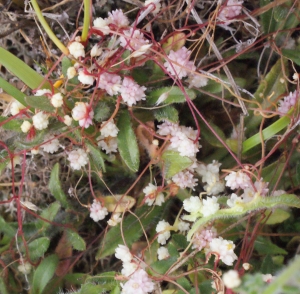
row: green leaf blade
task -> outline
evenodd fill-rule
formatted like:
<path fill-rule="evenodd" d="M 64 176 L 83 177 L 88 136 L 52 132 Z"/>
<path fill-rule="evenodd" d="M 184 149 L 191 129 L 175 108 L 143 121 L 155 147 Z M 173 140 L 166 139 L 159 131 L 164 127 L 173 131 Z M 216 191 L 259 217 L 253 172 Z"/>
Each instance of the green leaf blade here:
<path fill-rule="evenodd" d="M 54 113 L 56 109 L 55 108 L 51 103 L 51 101 L 45 96 L 28 96 L 24 98 L 26 99 L 25 100 L 29 106 L 33 107 L 40 110 L 50 113 Z"/>

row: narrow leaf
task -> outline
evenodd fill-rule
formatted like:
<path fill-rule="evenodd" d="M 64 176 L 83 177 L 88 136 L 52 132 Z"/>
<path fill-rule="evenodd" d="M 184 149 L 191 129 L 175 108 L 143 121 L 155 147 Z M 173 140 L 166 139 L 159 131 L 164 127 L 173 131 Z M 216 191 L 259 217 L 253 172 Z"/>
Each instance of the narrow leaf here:
<path fill-rule="evenodd" d="M 46 209 L 45 208 L 41 214 L 41 217 L 51 222 L 54 219 L 58 212 L 60 208 L 61 207 L 59 202 L 55 202 L 51 204 Z M 42 229 L 47 229 L 50 225 L 50 223 L 40 219 L 38 219 L 38 220 L 36 223 L 36 227 L 41 230 Z"/>
<path fill-rule="evenodd" d="M 67 198 L 61 186 L 61 184 L 59 174 L 59 163 L 56 163 L 53 168 L 51 172 L 49 184 L 49 189 L 52 195 L 61 203 L 62 207 L 67 208 L 69 205 Z"/>
<path fill-rule="evenodd" d="M 105 165 L 103 157 L 103 153 L 99 150 L 99 148 L 94 147 L 92 144 L 88 143 L 86 144 L 89 150 L 89 156 L 91 160 L 91 164 L 95 166 L 95 168 L 99 171 L 101 170 L 105 172 Z"/>
<path fill-rule="evenodd" d="M 48 283 L 53 276 L 56 268 L 58 264 L 58 257 L 55 255 L 51 255 L 44 259 L 40 264 L 36 270 L 33 277 L 32 290 L 32 294 L 41 294 Z"/>
<path fill-rule="evenodd" d="M 128 112 L 124 112 L 119 118 L 117 126 L 119 129 L 118 138 L 117 136 L 118 143 L 118 147 L 122 158 L 128 167 L 128 168 L 134 172 L 137 172 L 139 167 L 139 163 L 140 158 L 139 155 L 139 151 L 136 137 L 131 125 L 131 121 Z"/>
<path fill-rule="evenodd" d="M 166 178 L 170 178 L 181 171 L 189 167 L 193 162 L 190 158 L 185 156 L 181 156 L 178 152 L 169 150 L 164 152 L 162 156 L 162 160 L 164 161 L 164 168 L 165 176 Z"/>
<path fill-rule="evenodd" d="M 25 101 L 26 101 L 28 105 L 40 110 L 51 113 L 54 113 L 55 111 L 55 107 L 52 105 L 50 99 L 45 96 L 27 96 L 26 98 L 25 96 Z"/>

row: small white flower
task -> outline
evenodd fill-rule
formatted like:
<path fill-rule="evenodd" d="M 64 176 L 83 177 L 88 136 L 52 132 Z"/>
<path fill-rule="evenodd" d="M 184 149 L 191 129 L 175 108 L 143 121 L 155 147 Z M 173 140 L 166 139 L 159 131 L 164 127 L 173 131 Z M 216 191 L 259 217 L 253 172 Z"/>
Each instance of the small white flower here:
<path fill-rule="evenodd" d="M 30 272 L 32 267 L 30 263 L 26 261 L 27 262 L 23 262 L 25 263 L 19 265 L 18 267 L 18 271 L 25 275 L 28 275 Z"/>
<path fill-rule="evenodd" d="M 106 223 L 108 223 L 108 225 L 113 226 L 115 226 L 122 221 L 122 218 L 120 217 L 121 213 L 113 213 L 110 220 Z"/>
<path fill-rule="evenodd" d="M 158 256 L 158 260 L 168 259 L 166 258 L 170 257 L 170 255 L 167 248 L 162 246 L 163 247 L 158 248 L 157 253 Z"/>
<path fill-rule="evenodd" d="M 98 88 L 100 88 L 104 90 L 111 96 L 117 95 L 120 91 L 121 87 L 121 78 L 119 75 L 107 73 L 105 72 L 100 75 L 100 76 L 98 84 Z"/>
<path fill-rule="evenodd" d="M 208 197 L 202 201 L 203 203 L 203 205 L 201 209 L 201 212 L 204 217 L 206 217 L 210 215 L 215 214 L 220 208 L 220 206 L 218 202 L 217 201 L 217 197 L 213 196 L 214 197 Z"/>
<path fill-rule="evenodd" d="M 171 227 L 169 223 L 163 220 L 159 222 L 156 227 L 156 232 L 159 233 L 158 236 L 157 241 L 162 245 L 166 244 L 166 242 L 170 237 L 171 236 L 170 231 Z"/>
<path fill-rule="evenodd" d="M 247 174 L 246 174 L 241 171 L 237 171 L 239 172 L 232 172 L 228 175 L 225 177 L 226 185 L 227 186 L 231 188 L 233 190 L 240 188 L 243 189 L 248 188 L 250 185 L 250 179 Z"/>
<path fill-rule="evenodd" d="M 234 18 L 240 14 L 242 10 L 242 8 L 243 0 L 227 0 L 229 1 L 225 2 L 224 1 L 225 5 L 221 7 L 218 17 L 221 21 L 225 21 L 226 26 L 227 25 L 231 22 L 230 20 Z"/>
<path fill-rule="evenodd" d="M 206 86 L 208 82 L 208 79 L 202 75 L 198 74 L 194 74 L 193 73 L 189 74 L 187 81 L 189 84 L 189 88 L 194 88 L 192 87 L 198 88 Z"/>
<path fill-rule="evenodd" d="M 93 85 L 94 81 L 95 78 L 91 75 L 85 74 L 83 70 L 80 70 L 78 75 L 78 79 L 82 84 L 87 85 Z"/>
<path fill-rule="evenodd" d="M 45 152 L 53 154 L 55 152 L 59 149 L 59 140 L 52 136 L 46 136 L 45 141 L 49 141 L 41 146 Z"/>
<path fill-rule="evenodd" d="M 224 273 L 222 279 L 224 283 L 225 286 L 230 289 L 236 288 L 236 287 L 240 286 L 241 282 L 241 280 L 237 271 L 235 270 L 229 270 L 228 272 Z"/>
<path fill-rule="evenodd" d="M 54 94 L 51 98 L 51 102 L 53 106 L 57 108 L 62 106 L 63 104 L 63 97 L 61 93 L 58 93 Z"/>
<path fill-rule="evenodd" d="M 22 132 L 27 133 L 30 129 L 32 126 L 32 124 L 28 121 L 24 121 L 21 126 L 21 128 Z"/>
<path fill-rule="evenodd" d="M 38 130 L 42 130 L 47 128 L 49 123 L 48 119 L 48 115 L 41 111 L 42 112 L 39 112 L 32 117 L 34 127 Z"/>
<path fill-rule="evenodd" d="M 149 277 L 145 270 L 141 269 L 139 269 L 132 274 L 130 278 L 125 284 L 121 284 L 122 290 L 121 294 L 146 294 L 152 292 L 154 289 L 154 283 Z"/>
<path fill-rule="evenodd" d="M 68 126 L 70 126 L 72 123 L 72 119 L 69 115 L 65 115 L 64 118 L 64 123 Z"/>
<path fill-rule="evenodd" d="M 172 181 L 178 186 L 182 189 L 187 188 L 191 188 L 192 190 L 196 190 L 195 189 L 194 187 L 197 185 L 198 179 L 193 177 L 195 176 L 190 172 L 187 170 L 178 173 L 172 177 Z"/>
<path fill-rule="evenodd" d="M 20 101 L 14 100 L 16 101 L 13 101 L 10 107 L 10 112 L 12 116 L 13 114 L 13 116 L 19 113 L 22 109 L 27 108 L 24 105 L 19 102 Z"/>
<path fill-rule="evenodd" d="M 78 149 L 71 151 L 68 155 L 68 159 L 70 162 L 70 166 L 75 170 L 79 170 L 88 163 L 88 156 L 86 152 L 82 149 Z"/>
<path fill-rule="evenodd" d="M 98 146 L 108 154 L 112 153 L 113 152 L 117 152 L 118 147 L 117 138 L 115 137 L 109 137 L 102 140 L 101 139 L 98 143 Z"/>
<path fill-rule="evenodd" d="M 143 34 L 140 30 L 132 28 L 131 28 L 128 30 L 123 31 L 124 36 L 123 34 L 120 38 L 120 45 L 125 48 L 131 51 L 136 50 L 134 51 L 139 51 L 143 45 L 148 45 L 149 41 L 145 39 Z"/>
<path fill-rule="evenodd" d="M 74 68 L 76 67 L 69 67 L 67 70 L 67 78 L 70 79 L 74 78 L 77 73 L 76 69 Z"/>
<path fill-rule="evenodd" d="M 126 77 L 124 77 L 121 88 L 120 89 L 120 93 L 124 102 L 130 107 L 138 102 L 138 101 L 147 99 L 146 98 L 146 94 L 144 93 L 146 89 L 147 88 L 143 86 L 139 86 L 133 79 Z"/>
<path fill-rule="evenodd" d="M 270 274 L 262 274 L 262 277 L 263 281 L 267 283 L 271 283 L 274 278 L 274 276 Z"/>
<path fill-rule="evenodd" d="M 244 202 L 242 198 L 237 195 L 233 193 L 232 192 L 230 199 L 227 200 L 227 205 L 232 208 L 233 207 L 237 204 L 242 203 Z"/>
<path fill-rule="evenodd" d="M 152 184 L 153 183 L 149 183 L 143 190 L 143 193 L 145 193 L 145 199 L 146 197 L 145 203 L 150 206 L 154 204 L 152 203 L 155 203 L 155 205 L 161 206 L 164 201 L 164 197 L 163 193 L 158 193 L 158 188 L 157 186 Z"/>
<path fill-rule="evenodd" d="M 110 33 L 109 22 L 107 19 L 104 19 L 100 17 L 98 18 L 96 18 L 93 22 L 93 27 L 94 27 L 99 30 L 105 35 L 109 34 Z"/>
<path fill-rule="evenodd" d="M 237 260 L 237 257 L 233 250 L 234 250 L 235 246 L 235 244 L 231 241 L 225 240 L 221 237 L 220 237 L 212 239 L 212 240 L 209 244 L 210 247 L 208 252 L 212 252 L 213 253 L 218 254 L 219 259 L 224 263 L 229 266 L 233 265 L 234 260 Z"/>
<path fill-rule="evenodd" d="M 187 222 L 185 222 L 181 220 L 179 220 L 178 225 L 178 230 L 182 233 L 189 230 L 190 228 L 190 224 Z"/>
<path fill-rule="evenodd" d="M 102 206 L 100 202 L 95 199 L 94 198 L 93 203 L 90 208 L 90 217 L 96 222 L 100 221 L 98 220 L 103 220 L 108 213 L 107 208 Z"/>
<path fill-rule="evenodd" d="M 84 46 L 80 43 L 76 41 L 74 42 L 73 42 L 68 46 L 70 54 L 74 56 L 75 58 L 84 57 L 85 57 L 85 53 Z"/>
<path fill-rule="evenodd" d="M 199 197 L 197 196 L 192 196 L 189 198 L 184 200 L 183 202 L 183 206 L 185 210 L 191 213 L 200 212 L 203 205 Z"/>
<path fill-rule="evenodd" d="M 130 252 L 128 247 L 124 245 L 119 244 L 117 248 L 115 250 L 115 257 L 118 259 L 122 260 L 123 263 L 130 263 L 133 258 L 132 254 Z"/>
<path fill-rule="evenodd" d="M 92 48 L 90 54 L 91 54 L 91 58 L 92 57 L 100 56 L 102 53 L 102 51 L 101 46 L 100 48 L 98 44 L 95 44 Z"/>
<path fill-rule="evenodd" d="M 48 89 L 40 89 L 36 91 L 34 95 L 37 96 L 52 96 L 52 92 Z"/>
<path fill-rule="evenodd" d="M 129 277 L 131 275 L 137 270 L 138 266 L 135 262 L 123 262 L 123 267 L 121 271 L 122 275 L 127 276 L 125 277 Z"/>
<path fill-rule="evenodd" d="M 82 127 L 87 128 L 92 124 L 92 121 L 94 114 L 93 110 L 91 108 L 88 103 L 81 102 L 77 102 L 75 107 L 72 110 L 72 116 L 75 121 L 79 121 L 79 125 Z"/>
<path fill-rule="evenodd" d="M 108 123 L 105 121 L 103 121 L 101 125 L 101 135 L 103 138 L 110 137 L 117 137 L 119 130 L 113 121 L 109 121 Z"/>
<path fill-rule="evenodd" d="M 209 247 L 209 243 L 217 236 L 217 232 L 215 228 L 213 227 L 211 228 L 204 229 L 195 233 L 193 240 L 192 239 L 193 244 L 192 248 L 194 249 L 195 248 L 200 251 L 204 248 L 205 248 Z"/>
<path fill-rule="evenodd" d="M 108 22 L 113 24 L 119 28 L 123 27 L 127 27 L 129 24 L 129 20 L 126 15 L 125 15 L 121 9 L 117 9 L 110 12 L 108 14 Z"/>

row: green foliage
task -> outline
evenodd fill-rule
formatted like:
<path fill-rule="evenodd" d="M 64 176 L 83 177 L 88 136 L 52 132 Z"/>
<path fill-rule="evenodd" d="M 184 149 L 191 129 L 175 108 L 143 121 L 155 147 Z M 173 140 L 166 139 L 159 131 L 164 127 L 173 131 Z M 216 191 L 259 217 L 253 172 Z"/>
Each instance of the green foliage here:
<path fill-rule="evenodd" d="M 179 118 L 178 113 L 178 111 L 172 106 L 165 106 L 167 107 L 160 108 L 155 110 L 154 113 L 155 118 L 160 122 L 167 120 L 174 123 L 178 123 Z"/>
<path fill-rule="evenodd" d="M 41 294 L 53 276 L 56 268 L 58 264 L 58 257 L 55 255 L 50 255 L 41 262 L 35 272 L 33 277 L 32 290 L 32 294 Z"/>
<path fill-rule="evenodd" d="M 73 231 L 72 231 L 68 229 L 66 235 L 66 237 L 67 239 L 75 250 L 84 251 L 86 248 L 86 244 L 84 240 L 77 232 Z"/>
<path fill-rule="evenodd" d="M 96 171 L 100 171 L 101 170 L 105 172 L 105 166 L 103 157 L 103 153 L 97 148 L 91 144 L 89 143 L 85 144 L 88 146 L 89 154 L 89 156 L 91 160 L 91 164 L 95 167 Z"/>
<path fill-rule="evenodd" d="M 50 239 L 47 237 L 42 237 L 37 239 L 36 239 L 31 242 L 28 244 L 29 258 L 34 262 L 45 254 L 49 247 L 50 243 Z M 25 247 L 23 250 L 25 254 Z"/>
<path fill-rule="evenodd" d="M 287 253 L 287 251 L 283 249 L 272 243 L 269 239 L 262 237 L 257 237 L 254 246 L 258 253 L 262 255 L 270 254 L 274 255 L 279 254 L 286 255 Z"/>
<path fill-rule="evenodd" d="M 23 121 L 16 119 L 9 119 L 6 117 L 0 117 L 0 124 L 4 122 L 6 123 L 3 124 L 1 125 L 4 130 L 9 130 L 17 132 L 21 132 L 21 126 Z M 6 122 L 4 121 L 8 121 Z"/>
<path fill-rule="evenodd" d="M 49 189 L 50 191 L 57 201 L 59 201 L 62 206 L 62 207 L 67 208 L 69 207 L 69 203 L 68 202 L 67 197 L 64 192 L 61 186 L 59 174 L 59 165 L 57 162 L 52 169 L 49 184 Z"/>
<path fill-rule="evenodd" d="M 179 152 L 173 151 L 165 151 L 162 156 L 162 158 L 164 165 L 164 170 L 165 176 L 166 178 L 170 178 L 181 171 L 189 167 L 193 163 L 191 159 L 189 157 L 183 156 L 180 155 Z"/>
<path fill-rule="evenodd" d="M 139 167 L 140 159 L 139 151 L 136 137 L 131 124 L 129 113 L 126 111 L 121 114 L 118 120 L 117 126 L 119 130 L 118 136 L 117 138 L 120 155 L 126 164 L 128 168 L 134 172 L 137 172 Z"/>
<path fill-rule="evenodd" d="M 55 108 L 51 103 L 50 99 L 48 97 L 44 96 L 26 96 L 25 99 L 26 103 L 30 106 L 43 111 L 51 113 L 54 113 L 56 109 Z"/>
<path fill-rule="evenodd" d="M 44 219 L 42 219 L 38 219 L 37 223 L 36 221 L 36 226 L 38 230 L 45 231 L 50 226 L 51 222 L 52 221 L 53 221 L 58 212 L 61 207 L 59 202 L 55 202 L 51 204 L 45 209 L 44 209 L 40 216 Z M 46 221 L 42 220 L 45 219 Z"/>
<path fill-rule="evenodd" d="M 122 230 L 120 229 L 120 225 L 113 227 L 107 232 L 106 237 L 102 241 L 99 247 L 99 249 L 96 255 L 96 261 L 103 258 L 114 253 L 115 250 L 119 244 L 124 244 L 122 234 L 123 232 L 125 242 L 129 247 L 142 236 L 145 230 L 158 221 L 162 212 L 162 207 L 156 207 L 150 210 L 147 206 L 143 206 L 135 211 L 135 215 L 128 215 L 124 220 L 122 224 Z"/>

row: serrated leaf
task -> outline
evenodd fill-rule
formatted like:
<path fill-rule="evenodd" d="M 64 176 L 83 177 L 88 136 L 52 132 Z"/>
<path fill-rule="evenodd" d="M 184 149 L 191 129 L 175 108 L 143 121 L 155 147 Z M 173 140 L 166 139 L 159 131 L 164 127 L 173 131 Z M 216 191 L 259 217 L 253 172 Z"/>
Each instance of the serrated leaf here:
<path fill-rule="evenodd" d="M 88 143 L 86 144 L 89 150 L 89 156 L 91 160 L 91 164 L 95 166 L 95 167 L 98 171 L 102 170 L 104 172 L 106 171 L 105 166 L 105 165 L 102 153 L 99 149 L 99 148 L 94 147 L 92 144 Z"/>
<path fill-rule="evenodd" d="M 54 113 L 56 109 L 51 103 L 51 101 L 45 96 L 27 96 L 26 95 L 25 100 L 28 105 L 40 110 L 50 113 Z"/>
<path fill-rule="evenodd" d="M 144 206 L 135 211 L 136 216 L 129 215 L 125 218 L 122 224 L 124 237 L 126 243 L 129 247 L 143 235 L 143 229 L 145 230 L 152 224 L 157 222 L 160 218 L 163 206 L 159 207 L 151 208 Z M 96 260 L 98 260 L 114 253 L 116 248 L 120 244 L 124 244 L 120 228 L 120 223 L 118 225 L 110 229 L 101 243 L 98 251 L 96 255 Z M 142 230 L 141 224 L 143 226 Z"/>
<path fill-rule="evenodd" d="M 127 111 L 126 111 L 119 117 L 118 121 L 117 126 L 119 129 L 118 138 L 117 136 L 118 144 L 118 148 L 121 156 L 124 161 L 128 167 L 128 168 L 134 172 L 137 172 L 139 167 L 140 159 L 138 146 L 136 137 L 131 125 L 131 122 L 130 117 Z"/>
<path fill-rule="evenodd" d="M 193 162 L 189 157 L 180 155 L 179 152 L 168 150 L 162 154 L 162 159 L 164 163 L 164 168 L 165 176 L 167 179 L 172 177 L 176 174 L 185 169 L 189 167 Z"/>
<path fill-rule="evenodd" d="M 262 237 L 258 237 L 255 242 L 254 245 L 254 246 L 258 253 L 263 255 L 268 254 L 280 254 L 285 255 L 289 253 L 285 250 L 272 243 L 271 241 L 266 238 Z"/>
<path fill-rule="evenodd" d="M 49 189 L 52 195 L 61 203 L 62 207 L 66 208 L 69 206 L 68 202 L 67 197 L 64 192 L 61 186 L 59 174 L 59 163 L 56 163 L 53 168 L 51 172 L 49 184 Z"/>
<path fill-rule="evenodd" d="M 9 130 L 17 132 L 22 132 L 21 127 L 23 120 L 7 118 L 8 117 L 2 117 L 1 115 L 0 120 L 0 124 L 3 129 L 5 130 Z M 6 123 L 2 124 L 1 123 L 6 122 L 4 121 L 8 121 Z"/>
<path fill-rule="evenodd" d="M 168 106 L 166 107 L 160 108 L 154 111 L 154 115 L 155 117 L 159 122 L 167 120 L 174 123 L 177 123 L 179 119 L 178 111 L 172 106 Z"/>
<path fill-rule="evenodd" d="M 53 276 L 55 272 L 55 270 L 58 264 L 58 257 L 55 255 L 51 255 L 44 259 L 40 264 L 34 273 L 32 285 L 32 294 L 41 294 L 46 286 Z"/>
<path fill-rule="evenodd" d="M 82 251 L 86 249 L 86 244 L 83 238 L 77 233 L 71 230 L 67 230 L 66 233 L 66 237 L 67 239 L 75 250 Z"/>
<path fill-rule="evenodd" d="M 47 237 L 42 237 L 37 239 L 36 239 L 29 243 L 28 245 L 29 255 L 30 255 L 30 259 L 34 261 L 43 256 L 48 249 L 50 244 L 50 239 Z"/>
<path fill-rule="evenodd" d="M 95 108 L 94 113 L 94 119 L 98 122 L 100 122 L 106 120 L 108 118 L 109 118 L 111 110 L 110 112 L 110 109 L 109 104 L 103 101 L 99 101 L 101 102 L 98 102 Z"/>
<path fill-rule="evenodd" d="M 151 105 L 155 105 L 160 97 L 165 93 L 167 93 L 167 97 L 161 104 L 181 103 L 186 102 L 186 97 L 185 95 L 180 88 L 176 86 L 171 86 L 173 87 L 165 87 L 157 89 L 149 93 L 147 97 L 147 103 Z M 193 90 L 186 88 L 184 88 L 185 92 L 190 99 L 192 100 L 196 98 L 196 92 Z"/>
<path fill-rule="evenodd" d="M 55 202 L 51 204 L 46 209 L 45 208 L 41 214 L 41 217 L 51 222 L 54 219 L 58 212 L 60 208 L 61 207 L 59 202 Z M 43 221 L 42 219 L 38 219 L 36 223 L 36 227 L 41 230 L 41 229 L 45 230 L 46 229 L 50 226 L 50 223 L 48 222 Z"/>
<path fill-rule="evenodd" d="M 283 49 L 285 48 L 281 49 L 281 54 L 282 52 L 283 56 L 288 57 L 286 58 L 290 59 L 298 65 L 300 66 L 300 59 L 299 50 L 289 49 Z"/>

